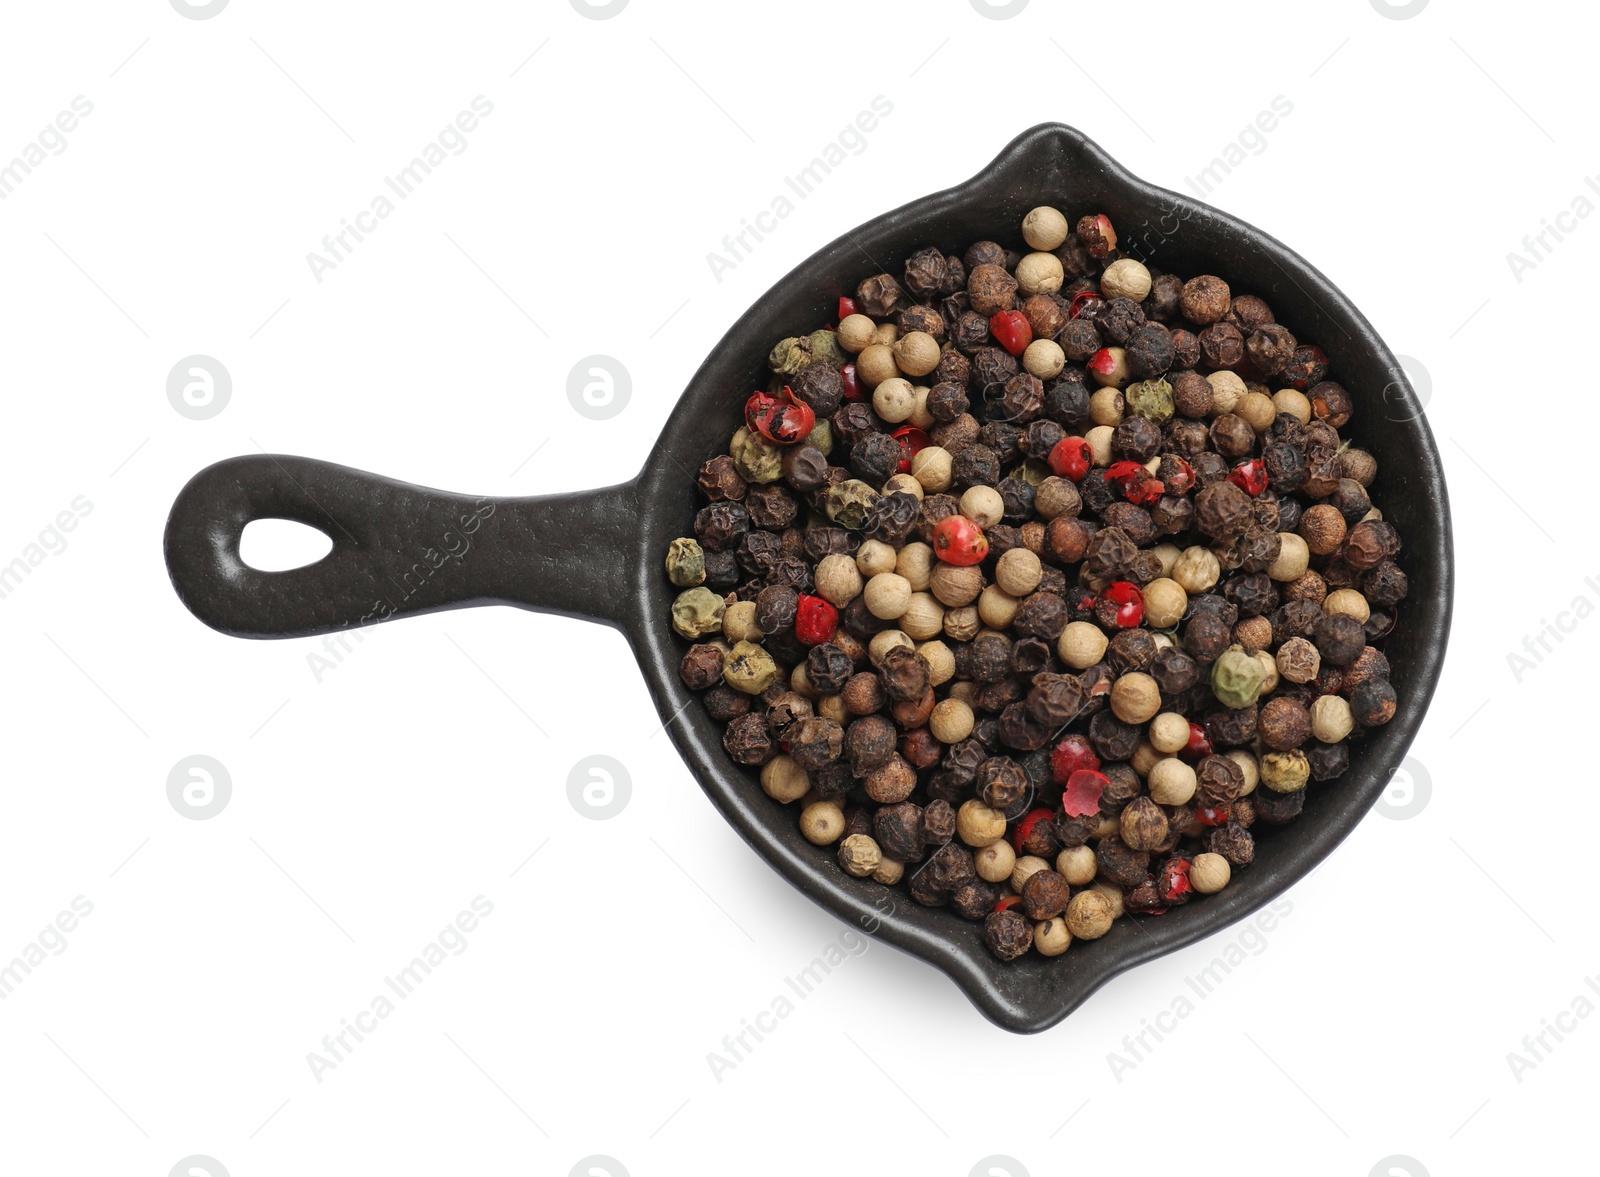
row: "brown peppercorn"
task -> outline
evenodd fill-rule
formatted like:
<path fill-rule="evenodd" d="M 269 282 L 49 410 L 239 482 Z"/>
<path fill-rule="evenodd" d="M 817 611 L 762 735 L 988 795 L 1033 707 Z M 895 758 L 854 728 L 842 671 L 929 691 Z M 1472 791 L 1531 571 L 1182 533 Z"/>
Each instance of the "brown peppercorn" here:
<path fill-rule="evenodd" d="M 1254 513 L 1250 497 L 1240 487 L 1228 482 L 1217 482 L 1203 488 L 1195 497 L 1195 524 L 1200 531 L 1213 539 L 1230 540 L 1242 534 L 1253 523 Z"/>
<path fill-rule="evenodd" d="M 1233 369 L 1244 359 L 1244 340 L 1238 329 L 1225 322 L 1219 322 L 1205 328 L 1197 337 L 1203 364 L 1215 369 Z"/>
<path fill-rule="evenodd" d="M 717 722 L 726 723 L 751 711 L 752 705 L 751 696 L 734 690 L 724 684 L 719 683 L 706 692 L 703 698 L 704 705 L 709 716 Z"/>
<path fill-rule="evenodd" d="M 898 646 L 885 653 L 879 666 L 879 672 L 883 680 L 885 692 L 892 701 L 920 701 L 928 694 L 931 683 L 929 666 L 922 656 L 906 646 Z"/>
<path fill-rule="evenodd" d="M 1267 376 L 1278 374 L 1288 365 L 1298 345 L 1294 336 L 1279 323 L 1266 323 L 1249 332 L 1245 347 L 1246 353 L 1252 366 L 1259 372 Z"/>
<path fill-rule="evenodd" d="M 1156 850 L 1166 842 L 1169 832 L 1168 818 L 1164 810 L 1146 795 L 1135 798 L 1122 809 L 1118 824 L 1119 836 L 1124 844 L 1134 851 L 1145 851 Z"/>
<path fill-rule="evenodd" d="M 873 835 L 885 856 L 904 863 L 915 862 L 922 858 L 924 847 L 923 828 L 924 810 L 910 801 L 879 807 L 873 815 Z"/>
<path fill-rule="evenodd" d="M 1033 945 L 1033 925 L 1020 911 L 1009 909 L 991 913 L 985 917 L 984 940 L 987 947 L 1000 960 L 1009 962 L 1023 956 Z"/>
<path fill-rule="evenodd" d="M 747 482 L 737 473 L 732 456 L 722 454 L 707 461 L 700 467 L 696 480 L 701 492 L 713 502 L 738 500 L 743 498 L 747 489 Z"/>
<path fill-rule="evenodd" d="M 1193 323 L 1201 326 L 1217 323 L 1227 314 L 1231 303 L 1229 284 L 1214 275 L 1202 275 L 1185 282 L 1179 298 L 1179 307 L 1183 316 Z"/>
<path fill-rule="evenodd" d="M 884 764 L 868 773 L 863 779 L 863 789 L 872 800 L 882 804 L 892 804 L 906 800 L 913 792 L 917 783 L 917 771 L 896 752 Z"/>
<path fill-rule="evenodd" d="M 1028 878 L 1021 890 L 1021 907 L 1028 918 L 1035 920 L 1050 919 L 1060 915 L 1066 909 L 1070 896 L 1070 888 L 1065 879 L 1054 870 L 1049 868 L 1037 871 Z"/>
<path fill-rule="evenodd" d="M 1313 413 L 1316 418 L 1337 429 L 1347 424 L 1352 413 L 1352 401 L 1347 391 L 1338 383 L 1331 381 L 1323 381 L 1311 387 L 1306 394 L 1311 403 Z"/>
<path fill-rule="evenodd" d="M 1059 296 L 1051 293 L 1039 293 L 1029 297 L 1022 303 L 1021 311 L 1028 320 L 1034 338 L 1049 340 L 1054 338 L 1068 322 L 1066 310 Z"/>
<path fill-rule="evenodd" d="M 1007 811 L 1030 794 L 1030 783 L 1027 775 L 1015 761 L 1005 756 L 996 756 L 988 759 L 979 765 L 976 776 L 977 796 L 992 809 Z"/>
<path fill-rule="evenodd" d="M 883 715 L 869 714 L 853 720 L 845 731 L 843 739 L 843 752 L 856 777 L 864 777 L 889 761 L 897 747 L 897 731 L 895 725 Z"/>
<path fill-rule="evenodd" d="M 1271 699 L 1261 707 L 1258 719 L 1258 733 L 1263 743 L 1269 748 L 1279 751 L 1286 751 L 1297 748 L 1307 740 L 1311 733 L 1311 723 L 1309 714 L 1305 706 L 1295 699 L 1285 697 Z"/>
<path fill-rule="evenodd" d="M 1234 413 L 1226 413 L 1217 417 L 1210 428 L 1210 439 L 1216 451 L 1225 457 L 1235 459 L 1244 457 L 1254 449 L 1256 438 L 1255 431 L 1244 418 Z"/>
<path fill-rule="evenodd" d="M 885 318 L 899 310 L 906 302 L 905 294 L 894 278 L 887 274 L 880 274 L 862 281 L 857 288 L 856 301 L 862 311 L 875 319 Z"/>
<path fill-rule="evenodd" d="M 1203 377 L 1192 371 L 1183 371 L 1173 377 L 1171 383 L 1176 412 L 1182 417 L 1199 421 L 1209 414 L 1213 401 L 1212 385 Z"/>
<path fill-rule="evenodd" d="M 1017 280 L 1001 265 L 986 263 L 973 268 L 968 274 L 967 291 L 973 310 L 981 315 L 990 316 L 1013 308 L 1018 287 Z"/>
<path fill-rule="evenodd" d="M 1201 759 L 1196 768 L 1197 787 L 1195 796 L 1199 804 L 1209 807 L 1225 806 L 1239 797 L 1244 791 L 1246 780 L 1243 770 L 1231 757 L 1223 755 L 1210 755 Z"/>
<path fill-rule="evenodd" d="M 681 679 L 689 689 L 697 691 L 704 690 L 720 682 L 723 668 L 723 652 L 718 646 L 707 643 L 697 643 L 689 648 L 680 663 L 679 672 Z"/>
<path fill-rule="evenodd" d="M 1328 555 L 1337 549 L 1346 537 L 1346 521 L 1337 507 L 1327 504 L 1318 504 L 1306 509 L 1301 516 L 1298 531 L 1312 552 L 1317 555 Z"/>

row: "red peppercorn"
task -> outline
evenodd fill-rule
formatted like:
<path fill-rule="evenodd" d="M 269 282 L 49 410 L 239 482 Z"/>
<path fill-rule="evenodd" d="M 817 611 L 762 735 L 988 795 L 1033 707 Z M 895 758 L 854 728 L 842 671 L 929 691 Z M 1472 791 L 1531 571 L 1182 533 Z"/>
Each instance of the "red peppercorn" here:
<path fill-rule="evenodd" d="M 1128 501 L 1140 505 L 1147 505 L 1158 501 L 1165 492 L 1165 486 L 1162 481 L 1151 478 L 1148 471 L 1142 463 L 1124 460 L 1113 463 L 1106 469 L 1106 481 L 1117 486 Z"/>
<path fill-rule="evenodd" d="M 1194 816 L 1197 823 L 1203 826 L 1214 827 L 1226 825 L 1229 819 L 1229 810 L 1227 806 L 1202 806 L 1197 809 Z"/>
<path fill-rule="evenodd" d="M 988 541 L 982 530 L 975 521 L 960 515 L 951 515 L 939 521 L 934 529 L 933 540 L 934 550 L 939 559 L 956 566 L 970 566 L 980 563 L 988 554 Z"/>
<path fill-rule="evenodd" d="M 1093 454 L 1091 445 L 1082 437 L 1071 436 L 1058 441 L 1049 453 L 1048 461 L 1053 473 L 1060 477 L 1065 477 L 1075 482 L 1081 480 L 1093 466 Z"/>
<path fill-rule="evenodd" d="M 841 321 L 851 315 L 858 313 L 858 308 L 854 299 L 842 296 L 838 299 L 837 310 L 837 318 Z"/>
<path fill-rule="evenodd" d="M 1072 773 L 1064 790 L 1062 804 L 1063 812 L 1072 817 L 1084 817 L 1098 812 L 1101 796 L 1111 782 L 1108 776 L 1092 769 L 1080 768 Z"/>
<path fill-rule="evenodd" d="M 860 386 L 855 365 L 853 363 L 844 365 L 840 369 L 840 374 L 843 386 L 842 393 L 844 399 L 848 401 L 860 401 L 864 399 L 864 393 Z"/>
<path fill-rule="evenodd" d="M 931 444 L 931 440 L 927 432 L 915 426 L 905 426 L 891 433 L 892 438 L 900 444 L 904 455 L 898 467 L 898 473 L 909 473 L 911 469 L 912 459 L 917 453 Z"/>
<path fill-rule="evenodd" d="M 838 629 L 838 612 L 833 605 L 821 597 L 806 595 L 799 595 L 796 616 L 794 625 L 795 633 L 800 642 L 808 647 L 819 645 L 831 640 Z"/>
<path fill-rule="evenodd" d="M 1162 868 L 1157 878 L 1157 891 L 1163 901 L 1170 902 L 1193 891 L 1189 876 L 1191 862 L 1188 858 L 1175 857 L 1168 860 Z"/>
<path fill-rule="evenodd" d="M 1112 356 L 1109 348 L 1102 348 L 1087 360 L 1086 367 L 1092 372 L 1102 376 L 1112 376 L 1117 370 L 1116 359 Z"/>
<path fill-rule="evenodd" d="M 1068 311 L 1069 319 L 1077 320 L 1087 304 L 1102 299 L 1101 293 L 1094 290 L 1086 290 L 1074 295 L 1069 304 Z"/>
<path fill-rule="evenodd" d="M 1019 820 L 1013 831 L 1012 840 L 1015 847 L 1020 851 L 1021 847 L 1026 843 L 1036 827 L 1041 821 L 1048 822 L 1054 817 L 1053 812 L 1047 808 L 1037 808 L 1032 810 Z"/>
<path fill-rule="evenodd" d="M 1163 480 L 1166 492 L 1177 495 L 1186 494 L 1195 485 L 1195 476 L 1191 464 L 1184 458 L 1174 455 L 1167 455 L 1162 462 L 1162 468 L 1166 476 Z"/>
<path fill-rule="evenodd" d="M 1012 895 L 1010 896 L 1005 896 L 996 901 L 994 908 L 994 912 L 1004 912 L 1021 902 L 1021 895 Z"/>
<path fill-rule="evenodd" d="M 746 401 L 745 418 L 748 426 L 767 440 L 780 445 L 794 444 L 804 439 L 815 428 L 815 414 L 810 406 L 796 399 L 789 387 L 785 386 L 778 395 L 757 391 Z"/>
<path fill-rule="evenodd" d="M 1125 581 L 1117 581 L 1109 585 L 1102 593 L 1100 599 L 1116 606 L 1115 621 L 1118 628 L 1132 628 L 1141 624 L 1144 618 L 1144 601 L 1142 591 L 1135 584 Z"/>
<path fill-rule="evenodd" d="M 1020 356 L 1031 342 L 1033 337 L 1031 325 L 1023 313 L 1015 310 L 997 312 L 990 320 L 990 331 L 996 340 L 1013 356 Z"/>
<path fill-rule="evenodd" d="M 1064 787 L 1075 772 L 1081 769 L 1098 770 L 1102 763 L 1086 737 L 1079 735 L 1070 735 L 1063 738 L 1051 752 L 1051 770 L 1053 780 Z"/>
<path fill-rule="evenodd" d="M 1265 461 L 1260 458 L 1253 458 L 1239 463 L 1228 476 L 1227 481 L 1239 487 L 1252 496 L 1259 496 L 1268 486 L 1268 474 Z"/>
<path fill-rule="evenodd" d="M 1212 754 L 1213 749 L 1208 733 L 1203 725 L 1190 720 L 1190 737 L 1181 753 L 1185 758 L 1199 759 Z"/>

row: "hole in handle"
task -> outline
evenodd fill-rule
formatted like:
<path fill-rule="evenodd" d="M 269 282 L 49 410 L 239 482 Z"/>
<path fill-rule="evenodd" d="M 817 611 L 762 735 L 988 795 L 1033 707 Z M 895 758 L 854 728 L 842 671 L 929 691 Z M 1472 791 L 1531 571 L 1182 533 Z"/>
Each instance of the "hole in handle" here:
<path fill-rule="evenodd" d="M 252 520 L 243 527 L 240 539 L 240 557 L 246 565 L 258 571 L 269 572 L 289 571 L 315 563 L 328 555 L 334 545 L 331 536 L 317 528 L 294 520 L 275 518 Z"/>

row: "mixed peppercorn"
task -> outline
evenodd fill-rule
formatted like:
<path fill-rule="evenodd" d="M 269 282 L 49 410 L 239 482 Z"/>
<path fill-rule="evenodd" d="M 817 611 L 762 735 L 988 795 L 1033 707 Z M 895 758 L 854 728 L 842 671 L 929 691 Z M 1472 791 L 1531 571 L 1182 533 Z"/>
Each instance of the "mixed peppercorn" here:
<path fill-rule="evenodd" d="M 1295 820 L 1310 788 L 1346 772 L 1352 739 L 1392 718 L 1397 702 L 1382 645 L 1407 590 L 1398 534 L 1368 498 L 1377 462 L 1339 436 L 1353 409 L 1324 352 L 1275 321 L 1270 305 L 1211 274 L 1182 279 L 1120 254 L 1111 220 L 1036 207 L 1022 221 L 1027 253 L 982 240 L 957 257 L 930 245 L 911 254 L 900 275 L 874 274 L 839 301 L 837 325 L 780 341 L 770 354 L 771 385 L 747 396 L 744 427 L 699 470 L 694 535 L 673 540 L 666 554 L 674 630 L 689 643 L 679 673 L 725 730 L 724 747 L 777 803 L 798 805 L 802 835 L 835 851 L 839 868 L 982 923 L 984 942 L 1003 961 L 1103 936 L 1123 914 L 1156 915 L 1222 889 L 1254 859 L 1256 832 Z"/>

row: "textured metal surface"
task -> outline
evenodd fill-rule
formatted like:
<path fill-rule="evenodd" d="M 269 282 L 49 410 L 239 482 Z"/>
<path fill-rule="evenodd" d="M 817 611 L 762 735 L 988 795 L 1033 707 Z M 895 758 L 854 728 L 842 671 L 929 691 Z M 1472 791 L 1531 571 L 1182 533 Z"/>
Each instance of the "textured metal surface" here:
<path fill-rule="evenodd" d="M 973 180 L 876 218 L 821 250 L 785 277 L 733 326 L 689 384 L 638 480 L 626 486 L 545 498 L 486 500 L 431 491 L 304 459 L 252 457 L 222 462 L 197 475 L 176 501 L 165 537 L 169 569 L 181 599 L 208 625 L 246 637 L 294 636 L 362 622 L 380 599 L 395 605 L 392 615 L 493 602 L 586 617 L 621 626 L 637 653 L 662 718 L 674 741 L 712 800 L 749 843 L 790 881 L 839 917 L 937 965 L 998 1025 L 1026 1033 L 1057 1023 L 1116 973 L 1200 939 L 1253 913 L 1320 863 L 1372 807 L 1417 732 L 1441 670 L 1450 619 L 1454 571 L 1448 505 L 1438 450 L 1399 364 L 1367 321 L 1318 270 L 1266 234 L 1184 196 L 1142 183 L 1071 127 L 1048 123 L 1022 134 Z M 920 908 L 903 893 L 843 875 L 830 853 L 799 836 L 792 807 L 779 807 L 721 749 L 719 726 L 693 706 L 675 671 L 683 646 L 667 625 L 673 591 L 659 569 L 668 540 L 690 532 L 696 494 L 685 472 L 727 445 L 749 389 L 766 384 L 764 358 L 775 341 L 833 318 L 835 300 L 880 263 L 894 272 L 914 249 L 933 242 L 957 251 L 973 240 L 1011 231 L 1028 209 L 1040 203 L 1110 215 L 1124 249 L 1171 273 L 1221 273 L 1237 291 L 1261 295 L 1298 338 L 1321 344 L 1357 407 L 1350 434 L 1381 462 L 1373 498 L 1401 531 L 1411 592 L 1387 649 L 1400 702 L 1396 719 L 1361 742 L 1343 779 L 1313 787 L 1299 821 L 1260 837 L 1256 861 L 1224 891 L 1156 918 L 1120 921 L 1103 940 L 1073 946 L 1064 957 L 1000 964 L 982 946 L 981 929 L 945 910 Z M 332 534 L 335 548 L 323 562 L 290 573 L 257 573 L 238 562 L 238 534 L 250 518 L 296 518 Z M 488 502 L 494 505 L 463 559 L 450 558 L 424 583 L 415 570 L 419 553 Z M 401 600 L 384 587 L 408 576 L 419 588 Z"/>

